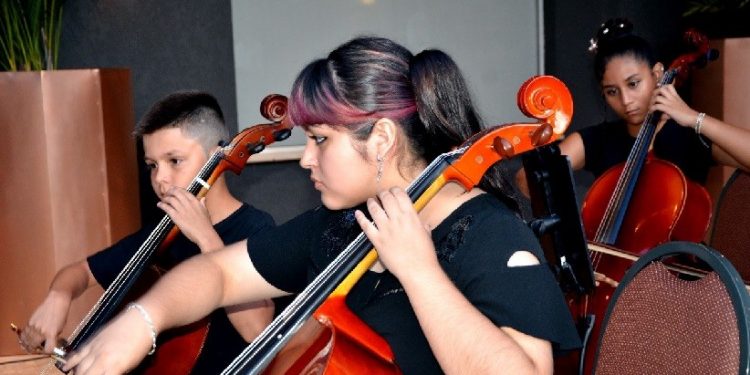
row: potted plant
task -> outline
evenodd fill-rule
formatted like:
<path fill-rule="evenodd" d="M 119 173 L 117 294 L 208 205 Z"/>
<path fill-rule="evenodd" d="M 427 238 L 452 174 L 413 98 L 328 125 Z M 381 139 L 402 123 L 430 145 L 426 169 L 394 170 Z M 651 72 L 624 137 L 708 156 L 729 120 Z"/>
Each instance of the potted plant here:
<path fill-rule="evenodd" d="M 5 0 L 0 3 L 0 57 L 0 65 L 6 71 L 28 71 L 51 70 L 56 68 L 60 37 L 63 0 Z"/>
<path fill-rule="evenodd" d="M 0 201 L 0 248 L 0 294 L 4 297 L 0 309 L 0 322 L 15 322 L 22 327 L 42 299 L 56 271 L 64 266 L 106 246 L 138 228 L 140 220 L 135 142 L 131 135 L 134 123 L 132 91 L 128 69 L 95 69 L 55 70 L 62 22 L 62 0 L 0 0 L 0 71 L 0 95 L 0 161 L 6 170 Z M 96 301 L 98 291 L 92 290 L 73 305 L 65 333 L 69 333 Z M 13 335 L 0 335 L 0 355 L 24 354 Z"/>

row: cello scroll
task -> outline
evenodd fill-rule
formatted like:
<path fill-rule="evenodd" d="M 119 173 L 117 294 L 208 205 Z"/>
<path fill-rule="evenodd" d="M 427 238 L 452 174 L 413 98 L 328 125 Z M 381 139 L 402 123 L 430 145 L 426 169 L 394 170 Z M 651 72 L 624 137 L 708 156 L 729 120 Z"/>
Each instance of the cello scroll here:
<path fill-rule="evenodd" d="M 687 29 L 683 35 L 683 41 L 687 44 L 694 47 L 696 51 L 678 56 L 672 63 L 668 69 L 674 70 L 676 74 L 674 81 L 676 86 L 687 80 L 690 67 L 695 67 L 702 68 L 709 62 L 717 59 L 719 55 L 718 49 L 710 48 L 706 35 L 694 29 Z"/>
<path fill-rule="evenodd" d="M 551 76 L 537 76 L 529 79 L 522 85 L 517 94 L 518 106 L 522 113 L 529 117 L 543 120 L 544 123 L 551 125 L 553 133 L 557 135 L 563 134 L 569 125 L 573 114 L 573 103 L 571 94 L 565 85 L 559 80 Z M 546 143 L 548 139 L 543 140 L 539 139 L 539 144 Z"/>
<path fill-rule="evenodd" d="M 229 145 L 224 147 L 224 153 L 221 171 L 227 169 L 232 170 L 235 174 L 239 174 L 244 167 L 249 157 L 254 154 L 262 152 L 268 144 L 287 139 L 291 134 L 292 125 L 287 116 L 287 105 L 288 99 L 284 96 L 277 94 L 271 94 L 264 98 L 260 106 L 260 112 L 267 119 L 275 122 L 271 124 L 261 124 L 250 127 L 246 129 L 236 136 Z"/>
<path fill-rule="evenodd" d="M 571 94 L 563 82 L 552 76 L 535 76 L 526 81 L 520 88 L 517 95 L 517 101 L 520 111 L 530 117 L 541 120 L 539 123 L 519 123 L 499 125 L 485 130 L 477 134 L 465 142 L 467 149 L 462 157 L 451 165 L 450 169 L 445 172 L 447 179 L 459 182 L 468 190 L 477 185 L 489 167 L 502 159 L 509 158 L 556 140 L 564 133 L 570 123 L 573 111 L 573 103 Z M 497 131 L 499 127 L 503 131 Z"/>

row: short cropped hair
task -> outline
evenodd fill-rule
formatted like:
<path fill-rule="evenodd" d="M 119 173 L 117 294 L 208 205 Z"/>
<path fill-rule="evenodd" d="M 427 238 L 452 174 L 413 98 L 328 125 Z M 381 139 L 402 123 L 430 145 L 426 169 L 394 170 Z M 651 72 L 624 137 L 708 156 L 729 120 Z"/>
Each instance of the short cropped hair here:
<path fill-rule="evenodd" d="M 134 131 L 134 135 L 139 138 L 165 128 L 180 128 L 184 134 L 198 141 L 204 149 L 208 153 L 222 141 L 229 141 L 230 134 L 225 125 L 222 111 L 216 98 L 207 93 L 198 91 L 180 91 L 168 95 L 153 105 L 137 125 Z"/>

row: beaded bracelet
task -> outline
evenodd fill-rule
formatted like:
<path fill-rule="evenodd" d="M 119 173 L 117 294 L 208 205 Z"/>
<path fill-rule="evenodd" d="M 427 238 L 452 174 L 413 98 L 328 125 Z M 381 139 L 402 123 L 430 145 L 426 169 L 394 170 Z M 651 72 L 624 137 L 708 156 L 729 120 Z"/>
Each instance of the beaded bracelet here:
<path fill-rule="evenodd" d="M 707 114 L 702 112 L 698 114 L 695 122 L 694 129 L 696 133 L 696 134 L 700 135 L 701 133 L 700 131 L 703 124 L 703 121 L 706 115 Z"/>
<path fill-rule="evenodd" d="M 151 349 L 148 353 L 148 355 L 152 355 L 155 351 L 156 347 L 156 343 L 157 333 L 154 325 L 152 320 L 151 320 L 150 316 L 143 306 L 134 302 L 132 302 L 127 305 L 126 311 L 133 309 L 139 310 L 138 311 L 145 321 L 150 331 L 152 342 Z"/>

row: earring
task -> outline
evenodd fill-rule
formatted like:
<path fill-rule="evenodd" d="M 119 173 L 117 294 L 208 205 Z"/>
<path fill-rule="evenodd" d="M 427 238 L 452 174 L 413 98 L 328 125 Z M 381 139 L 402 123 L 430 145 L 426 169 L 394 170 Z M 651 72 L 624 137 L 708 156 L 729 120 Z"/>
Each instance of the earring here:
<path fill-rule="evenodd" d="M 377 168 L 376 181 L 377 182 L 379 183 L 382 177 L 383 171 L 384 158 L 382 156 L 378 155 L 376 157 L 377 164 Z"/>

